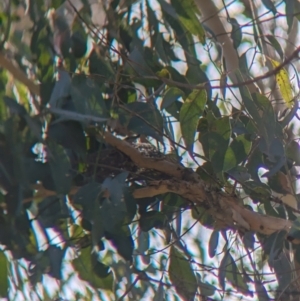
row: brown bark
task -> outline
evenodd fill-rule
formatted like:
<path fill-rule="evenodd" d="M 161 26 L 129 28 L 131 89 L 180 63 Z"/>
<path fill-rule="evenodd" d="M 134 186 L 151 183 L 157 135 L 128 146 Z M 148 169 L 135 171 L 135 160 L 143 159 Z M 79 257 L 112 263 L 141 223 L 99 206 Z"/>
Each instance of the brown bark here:
<path fill-rule="evenodd" d="M 190 171 L 179 165 L 165 160 L 160 160 L 153 158 L 148 158 L 139 153 L 134 147 L 125 141 L 119 139 L 107 131 L 102 135 L 106 142 L 115 147 L 132 159 L 133 162 L 140 168 L 146 168 L 158 171 L 171 177 L 169 180 L 153 181 L 149 183 L 147 187 L 135 190 L 133 194 L 135 198 L 139 198 L 150 197 L 164 193 L 171 192 L 178 194 L 196 204 L 204 203 L 210 208 L 209 211 L 215 219 L 220 221 L 228 227 L 232 228 L 255 231 L 262 234 L 269 235 L 277 231 L 286 230 L 287 232 L 291 228 L 292 222 L 287 220 L 265 215 L 246 209 L 240 201 L 237 196 L 231 196 L 224 192 L 220 191 L 214 190 L 195 173 Z"/>
<path fill-rule="evenodd" d="M 221 20 L 220 16 L 220 12 L 212 0 L 195 0 L 195 2 L 198 6 L 202 16 L 202 21 L 207 27 L 211 29 L 217 38 L 217 40 L 222 47 L 223 51 L 223 55 L 225 60 L 226 66 L 226 70 L 230 79 L 234 84 L 238 83 L 234 74 L 235 70 L 239 69 L 239 63 L 238 54 L 236 50 L 233 46 L 233 42 L 229 36 Z M 252 83 L 247 85 L 251 93 L 257 92 L 256 86 Z"/>

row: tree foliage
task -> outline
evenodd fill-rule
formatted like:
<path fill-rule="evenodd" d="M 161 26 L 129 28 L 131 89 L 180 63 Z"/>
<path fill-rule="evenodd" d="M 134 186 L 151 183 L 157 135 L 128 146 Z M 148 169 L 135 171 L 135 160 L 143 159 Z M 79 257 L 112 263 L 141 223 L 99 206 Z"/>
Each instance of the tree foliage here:
<path fill-rule="evenodd" d="M 0 295 L 11 300 L 53 300 L 60 298 L 75 300 L 231 300 L 238 298 L 245 300 L 298 300 L 299 290 L 298 280 L 300 256 L 299 242 L 298 173 L 300 162 L 298 115 L 298 56 L 297 39 L 300 8 L 297 0 L 282 1 L 263 0 L 261 4 L 239 0 L 230 5 L 223 1 L 181 0 L 43 1 L 7 0 L 0 4 L 0 255 Z"/>

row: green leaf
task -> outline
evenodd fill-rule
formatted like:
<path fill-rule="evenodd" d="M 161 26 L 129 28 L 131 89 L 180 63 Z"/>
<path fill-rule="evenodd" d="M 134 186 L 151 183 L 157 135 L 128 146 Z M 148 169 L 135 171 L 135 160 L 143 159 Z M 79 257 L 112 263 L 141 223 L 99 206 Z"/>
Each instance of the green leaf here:
<path fill-rule="evenodd" d="M 147 0 L 146 3 L 147 14 L 148 20 L 150 27 L 154 29 L 154 33 L 151 36 L 151 42 L 153 46 L 155 39 L 155 37 L 160 35 L 159 30 L 159 24 L 154 11 L 153 10 L 151 6 L 151 1 L 149 0 Z"/>
<path fill-rule="evenodd" d="M 264 207 L 266 214 L 270 216 L 279 217 L 279 214 L 278 210 L 279 212 L 278 208 L 274 208 L 271 203 L 272 202 L 264 202 Z"/>
<path fill-rule="evenodd" d="M 11 182 L 11 177 L 15 177 L 13 178 L 23 185 L 26 185 L 27 180 L 26 171 L 24 167 L 23 160 L 24 160 L 23 149 L 24 135 L 22 135 L 22 131 L 20 129 L 20 120 L 17 115 L 13 115 L 4 122 L 4 128 L 5 140 L 3 139 L 6 145 L 5 154 L 7 151 L 6 157 L 11 164 L 6 164 L 5 160 L 0 160 L 3 162 L 4 168 L 2 168 L 6 178 Z"/>
<path fill-rule="evenodd" d="M 274 35 L 266 35 L 267 39 L 268 39 L 272 46 L 276 51 L 279 55 L 282 61 L 283 59 L 284 61 L 284 54 L 281 44 L 279 43 Z M 273 4 L 271 5 L 275 5 L 270 1 L 272 0 L 265 0 L 262 2 L 267 1 Z M 275 10 L 276 12 L 276 7 Z"/>
<path fill-rule="evenodd" d="M 71 166 L 70 161 L 66 152 L 63 147 L 53 142 L 48 144 L 49 154 L 49 163 L 53 180 L 55 187 L 55 191 L 59 194 L 66 194 L 70 191 L 72 179 L 71 172 Z"/>
<path fill-rule="evenodd" d="M 243 183 L 243 187 L 246 193 L 247 194 L 251 197 L 254 202 L 258 202 L 269 201 L 271 196 L 271 190 L 268 185 L 267 185 L 263 183 L 252 181 L 247 181 Z"/>
<path fill-rule="evenodd" d="M 102 188 L 100 184 L 95 182 L 91 182 L 81 187 L 77 192 L 74 197 L 74 204 L 78 204 L 81 205 L 82 209 L 82 214 L 84 218 L 90 221 L 92 221 L 94 217 L 94 212 L 97 205 L 99 206 L 99 203 L 95 201 L 97 201 L 100 195 L 101 190 Z"/>
<path fill-rule="evenodd" d="M 102 185 L 102 189 L 103 191 L 107 189 L 109 193 L 109 198 L 114 204 L 115 205 L 120 205 L 121 203 L 125 205 L 123 198 L 123 192 L 125 187 L 125 183 L 128 176 L 129 172 L 125 171 L 125 172 L 120 173 L 113 178 L 114 179 L 108 178 L 105 179 Z"/>
<path fill-rule="evenodd" d="M 28 113 L 27 112 L 23 105 L 21 105 L 14 99 L 10 97 L 6 96 L 4 96 L 3 99 L 6 106 L 9 110 L 11 115 L 15 114 L 19 115 L 24 116 Z"/>
<path fill-rule="evenodd" d="M 153 299 L 153 301 L 164 301 L 165 293 L 164 285 L 160 282 L 160 283 L 157 290 L 156 289 L 155 295 Z"/>
<path fill-rule="evenodd" d="M 49 163 L 53 180 L 55 187 L 55 191 L 60 194 L 66 194 L 70 191 L 72 179 L 71 172 L 71 166 L 70 161 L 67 154 L 63 147 L 55 143 L 49 143 L 48 148 L 49 146 Z"/>
<path fill-rule="evenodd" d="M 258 176 L 258 169 L 263 166 L 264 166 L 263 160 L 263 156 L 261 152 L 257 147 L 252 153 L 246 165 L 246 167 L 252 179 L 256 181 L 258 184 L 260 181 L 260 180 Z"/>
<path fill-rule="evenodd" d="M 80 58 L 84 56 L 87 50 L 87 35 L 81 22 L 74 22 L 72 30 L 71 41 L 71 47 L 72 53 L 76 59 Z"/>
<path fill-rule="evenodd" d="M 211 235 L 209 241 L 209 255 L 211 258 L 215 256 L 216 254 L 218 244 L 219 240 L 219 231 L 215 230 L 214 230 Z"/>
<path fill-rule="evenodd" d="M 295 248 L 295 260 L 298 262 L 300 262 L 300 245 L 296 245 Z"/>
<path fill-rule="evenodd" d="M 251 231 L 249 231 L 245 233 L 242 238 L 243 240 L 244 246 L 249 249 L 254 249 L 255 237 L 255 233 Z"/>
<path fill-rule="evenodd" d="M 117 250 L 120 256 L 121 256 L 126 260 L 132 263 L 132 258 L 134 247 L 134 243 L 128 226 L 123 226 L 118 229 L 113 233 L 107 232 L 106 235 L 107 239 L 109 239 Z"/>
<path fill-rule="evenodd" d="M 36 62 L 38 69 L 37 75 L 39 80 L 44 83 L 48 83 L 52 80 L 54 72 L 53 55 L 52 57 L 48 49 L 53 47 L 53 41 L 52 36 L 47 29 L 48 25 L 46 18 L 39 18 L 39 21 L 35 23 L 35 24 L 30 44 L 30 49 L 32 53 L 36 58 Z"/>
<path fill-rule="evenodd" d="M 286 147 L 286 151 L 285 151 L 287 158 L 291 159 L 295 164 L 299 166 L 300 164 L 300 148 L 298 143 L 294 140 L 292 140 Z"/>
<path fill-rule="evenodd" d="M 234 259 L 232 257 L 230 253 L 228 253 L 229 255 L 228 265 L 226 267 L 226 279 L 229 280 L 234 287 L 244 294 L 247 295 L 248 289 L 247 285 L 244 280 L 242 276 L 240 271 L 238 269 Z"/>
<path fill-rule="evenodd" d="M 127 211 L 126 217 L 127 217 L 126 221 L 129 222 L 131 222 L 135 215 L 137 210 L 137 205 L 136 200 L 133 196 L 131 191 L 127 188 L 129 187 L 125 187 L 123 190 L 124 195 L 124 199 L 126 207 L 126 213 Z"/>
<path fill-rule="evenodd" d="M 274 15 L 276 15 L 277 11 L 275 6 L 272 0 L 262 0 L 263 5 L 268 9 L 271 10 Z"/>
<path fill-rule="evenodd" d="M 288 107 L 291 108 L 293 104 L 293 92 L 288 73 L 285 69 L 286 68 L 282 68 L 275 74 L 275 78 L 280 91 L 283 99 Z M 272 59 L 270 59 L 271 62 L 274 68 L 277 68 L 280 64 L 280 63 Z"/>
<path fill-rule="evenodd" d="M 121 225 L 122 226 L 125 221 L 127 214 L 127 209 L 126 204 L 124 199 L 124 195 L 125 181 L 128 175 L 128 172 L 124 172 L 117 175 L 114 179 L 108 178 L 105 179 L 102 185 L 102 190 L 105 194 L 109 195 L 102 201 L 98 218 L 101 217 L 105 230 L 111 233 L 116 233 Z"/>
<path fill-rule="evenodd" d="M 202 119 L 201 124 L 199 122 L 198 128 L 200 132 L 199 135 L 199 140 L 201 143 L 206 157 L 209 158 L 215 172 L 216 173 L 223 171 L 225 154 L 228 148 L 230 137 L 232 132 L 229 117 L 215 118 L 213 114 L 209 110 L 206 119 Z"/>
<path fill-rule="evenodd" d="M 71 87 L 71 78 L 68 72 L 67 72 L 63 70 L 59 70 L 58 73 L 58 80 L 56 81 L 51 94 L 48 105 L 52 108 L 58 107 L 64 98 L 68 97 L 70 93 Z"/>
<path fill-rule="evenodd" d="M 298 1 L 294 1 L 294 11 L 293 16 L 295 16 L 299 22 L 300 16 L 299 17 L 300 8 L 300 3 Z"/>
<path fill-rule="evenodd" d="M 261 243 L 263 250 L 264 254 L 269 256 L 271 253 L 271 249 L 273 254 L 273 256 L 272 254 L 273 259 L 278 256 L 282 249 L 284 242 L 282 239 L 284 239 L 284 236 L 287 234 L 284 230 L 279 232 L 277 231 L 273 233 L 269 236 L 268 237 L 264 237 L 261 239 Z M 274 245 L 279 247 L 277 251 L 276 249 L 276 255 L 274 252 Z M 274 260 L 272 260 L 271 262 L 270 260 L 270 265 L 273 266 Z M 267 213 L 270 215 L 270 214 L 268 211 Z M 279 240 L 276 239 L 279 237 Z M 263 206 L 266 207 L 266 206 L 267 205 Z M 277 240 L 277 244 L 276 242 Z"/>
<path fill-rule="evenodd" d="M 191 301 L 194 300 L 195 295 L 198 287 L 197 282 L 195 275 L 187 258 L 172 244 L 170 252 L 170 261 L 168 270 L 170 279 L 176 290 L 179 295 L 185 300 Z"/>
<path fill-rule="evenodd" d="M 262 110 L 264 114 L 264 116 L 268 116 L 272 117 L 274 123 L 275 119 L 275 115 L 273 107 L 270 100 L 264 95 L 256 92 L 252 94 L 253 100 L 258 107 L 258 108 Z"/>
<path fill-rule="evenodd" d="M 148 211 L 142 214 L 139 221 L 139 225 L 142 231 L 147 232 L 151 230 L 152 228 L 156 228 L 163 229 L 166 223 L 166 215 L 160 212 L 155 210 L 150 210 L 152 211 Z"/>
<path fill-rule="evenodd" d="M 115 73 L 110 62 L 106 59 L 100 55 L 97 54 L 96 50 L 93 50 L 90 55 L 89 58 L 88 62 L 89 66 L 89 70 L 90 74 L 95 75 L 96 81 L 101 84 L 110 81 L 114 79 L 114 73 Z"/>
<path fill-rule="evenodd" d="M 175 101 L 179 98 L 183 96 L 184 96 L 184 92 L 178 88 L 174 87 L 171 87 L 170 89 L 169 87 L 165 94 L 161 103 L 161 107 L 160 105 L 161 110 L 166 108 L 168 107 Z"/>
<path fill-rule="evenodd" d="M 198 37 L 200 42 L 203 44 L 205 43 L 205 32 L 200 22 L 199 18 L 196 14 L 200 15 L 198 8 L 196 4 L 193 0 L 187 0 L 183 1 L 175 0 L 171 0 L 171 4 L 175 9 L 178 17 L 181 23 L 189 32 Z"/>
<path fill-rule="evenodd" d="M 197 61 L 193 62 L 188 63 L 188 68 L 185 75 L 188 81 L 191 85 L 197 85 L 202 83 L 205 84 L 205 88 L 207 95 L 207 100 L 211 100 L 212 96 L 212 90 L 210 81 L 205 71 L 203 69 L 205 68 L 201 68 L 201 62 Z M 217 111 L 219 110 L 216 105 L 215 101 L 207 101 L 207 105 L 209 109 L 213 110 L 217 117 L 219 117 Z"/>
<path fill-rule="evenodd" d="M 229 18 L 229 21 L 232 26 L 231 37 L 231 38 L 233 41 L 233 45 L 236 50 L 241 43 L 242 39 L 242 32 L 241 28 L 242 28 L 235 18 Z"/>
<path fill-rule="evenodd" d="M 175 82 L 179 82 L 185 84 L 189 84 L 187 77 L 178 72 L 174 67 L 171 66 L 167 66 L 163 69 L 166 69 L 169 73 L 171 77 L 171 79 L 175 81 Z M 191 89 L 181 87 L 181 88 L 179 89 L 183 91 L 185 95 L 187 95 L 191 93 Z M 172 84 L 173 83 L 169 84 L 170 87 L 175 86 L 177 85 L 175 83 L 174 85 Z"/>
<path fill-rule="evenodd" d="M 276 192 L 281 194 L 285 195 L 289 193 L 292 193 L 288 178 L 283 172 L 280 171 L 268 178 L 268 184 L 271 189 Z"/>
<path fill-rule="evenodd" d="M 79 278 L 87 282 L 94 287 L 102 289 L 104 289 L 112 291 L 113 287 L 113 273 L 109 272 L 107 276 L 103 278 L 98 276 L 99 271 L 97 271 L 97 266 L 95 267 L 92 261 L 91 247 L 89 247 L 81 249 L 79 257 L 73 260 L 73 265 L 75 269 L 78 273 L 79 274 Z M 96 271 L 93 270 L 96 269 Z"/>
<path fill-rule="evenodd" d="M 196 273 L 197 279 L 198 279 L 198 283 L 201 293 L 201 295 L 206 296 L 211 296 L 215 294 L 216 288 L 212 285 L 207 282 L 203 282 L 201 279 L 201 275 L 198 273 Z"/>
<path fill-rule="evenodd" d="M 230 176 L 231 177 L 239 182 L 243 183 L 244 182 L 249 180 L 250 179 L 250 175 L 247 168 L 243 166 L 237 166 L 231 169 L 227 172 Z"/>
<path fill-rule="evenodd" d="M 271 249 L 269 255 L 269 260 L 268 260 L 271 267 L 273 267 L 276 262 L 278 259 L 284 248 L 284 243 L 286 238 L 287 232 L 284 230 L 280 231 L 275 233 L 277 234 L 273 240 Z"/>
<path fill-rule="evenodd" d="M 192 217 L 197 220 L 204 226 L 210 229 L 213 229 L 214 227 L 214 222 L 215 222 L 213 218 L 204 207 L 197 206 L 193 206 L 192 209 Z"/>
<path fill-rule="evenodd" d="M 227 250 L 224 255 L 219 267 L 219 271 L 218 276 L 219 283 L 222 289 L 225 290 L 225 281 L 226 271 L 228 264 L 230 260 L 230 255 L 229 250 Z"/>
<path fill-rule="evenodd" d="M 101 214 L 102 214 L 101 208 L 99 208 L 99 203 L 96 201 L 94 205 L 94 208 L 92 214 L 92 219 L 90 219 L 90 220 L 92 227 L 91 233 L 92 243 L 94 247 L 97 246 L 101 245 L 102 241 L 101 240 L 105 233 L 105 222 L 103 218 L 101 218 Z"/>
<path fill-rule="evenodd" d="M 265 96 L 259 93 L 253 93 L 252 96 L 255 103 L 260 111 L 262 111 L 261 118 L 261 124 L 263 128 L 262 134 L 265 139 L 269 143 L 273 140 L 275 136 L 280 137 L 282 136 L 282 127 L 278 124 L 276 116 L 272 105 L 269 99 Z"/>
<path fill-rule="evenodd" d="M 208 183 L 210 183 L 210 185 L 216 184 L 214 172 L 213 167 L 211 163 L 212 162 L 206 161 L 208 162 L 204 162 L 201 166 L 198 167 L 196 171 L 199 176 L 200 176 L 202 180 Z"/>
<path fill-rule="evenodd" d="M 164 46 L 165 42 L 162 34 L 161 33 L 157 33 L 157 37 L 155 43 L 155 48 L 159 56 L 164 63 L 169 64 L 170 62 L 170 60 L 165 51 Z"/>
<path fill-rule="evenodd" d="M 172 43 L 166 41 L 166 40 L 162 38 L 162 45 L 164 49 L 166 55 L 168 59 L 168 64 L 172 61 L 177 62 L 181 60 L 176 56 L 175 46 L 171 44 Z"/>
<path fill-rule="evenodd" d="M 151 104 L 147 103 L 137 102 L 127 104 L 119 111 L 121 123 L 125 126 L 127 125 L 128 130 L 135 132 L 137 134 L 141 134 L 146 136 L 150 136 L 162 142 L 163 120 L 161 115 L 159 111 L 152 106 Z"/>
<path fill-rule="evenodd" d="M 75 151 L 82 159 L 86 152 L 86 138 L 82 127 L 79 122 L 71 121 L 65 121 L 60 123 L 50 124 L 48 128 L 48 137 L 64 147 L 64 148 L 69 149 Z"/>
<path fill-rule="evenodd" d="M 293 106 L 280 122 L 280 126 L 283 128 L 288 125 L 295 115 L 299 108 L 299 104 L 296 100 Z"/>
<path fill-rule="evenodd" d="M 252 117 L 260 129 L 260 130 L 265 128 L 260 124 L 262 123 L 261 118 L 258 111 L 254 101 L 253 100 L 248 88 L 244 85 L 241 85 L 239 88 L 243 100 L 244 106 L 245 104 L 246 109 Z M 244 79 L 240 71 L 236 71 L 235 73 L 238 81 L 239 83 L 243 83 L 244 81 Z"/>
<path fill-rule="evenodd" d="M 144 231 L 139 230 L 138 233 L 138 247 L 137 252 L 138 250 L 139 254 L 144 254 L 147 250 L 148 252 L 150 244 L 149 237 L 149 233 Z"/>
<path fill-rule="evenodd" d="M 79 225 L 75 224 L 71 224 L 69 228 L 68 227 L 69 235 L 72 239 L 76 241 L 76 240 L 80 240 L 81 238 L 85 236 L 85 233 L 83 228 Z"/>
<path fill-rule="evenodd" d="M 247 135 L 239 135 L 232 141 L 229 147 L 226 152 L 224 160 L 224 164 L 223 171 L 227 171 L 235 167 L 240 163 L 246 159 L 251 149 L 252 143 L 248 138 Z"/>
<path fill-rule="evenodd" d="M 278 295 L 281 291 L 285 292 L 287 287 L 289 287 L 290 284 L 293 280 L 293 272 L 291 268 L 290 261 L 286 254 L 283 251 L 279 256 L 274 262 L 274 268 L 276 275 L 277 280 L 279 285 L 278 286 Z M 283 294 L 282 296 L 288 296 L 288 292 L 287 290 L 287 294 Z"/>
<path fill-rule="evenodd" d="M 262 283 L 257 279 L 255 281 L 255 288 L 257 293 L 258 299 L 258 301 L 269 301 L 270 299 L 266 290 L 266 289 Z"/>
<path fill-rule="evenodd" d="M 247 52 L 244 52 L 243 54 L 239 56 L 239 66 L 240 72 L 246 76 L 246 78 L 249 73 L 249 69 L 247 59 L 247 55 L 246 57 Z"/>
<path fill-rule="evenodd" d="M 78 113 L 84 114 L 101 117 L 107 117 L 107 110 L 102 94 L 102 92 L 96 83 L 93 79 L 83 74 L 78 74 L 72 78 L 72 81 L 70 94 L 74 103 L 76 109 Z"/>
<path fill-rule="evenodd" d="M 180 110 L 183 104 L 181 102 L 177 101 L 176 101 L 171 104 L 171 105 L 166 108 L 166 111 L 173 117 L 177 120 L 179 120 L 179 116 Z"/>
<path fill-rule="evenodd" d="M 266 177 L 270 177 L 279 171 L 281 167 L 285 164 L 286 160 L 285 156 L 284 147 L 282 143 L 282 139 L 274 138 L 270 143 L 269 145 L 265 145 L 267 144 L 262 140 L 261 140 L 259 145 L 261 149 L 261 151 L 267 155 L 267 157 L 265 161 L 266 164 L 269 169 L 269 171 L 262 176 Z"/>
<path fill-rule="evenodd" d="M 104 225 L 106 231 L 108 231 L 112 233 L 115 233 L 123 223 L 126 216 L 126 208 L 124 202 L 121 202 L 117 204 L 115 204 L 110 200 L 106 198 L 105 198 L 101 206 L 100 216 Z"/>
<path fill-rule="evenodd" d="M 50 267 L 49 274 L 53 277 L 59 280 L 63 279 L 62 278 L 62 266 L 63 258 L 65 254 L 66 249 L 61 249 L 61 248 L 54 245 L 50 245 L 46 252 L 47 252 L 48 257 L 49 255 Z"/>
<path fill-rule="evenodd" d="M 38 204 L 39 220 L 41 224 L 44 228 L 47 228 L 55 226 L 58 221 L 62 216 L 62 203 L 60 199 L 56 196 L 55 195 L 53 196 L 49 196 L 45 198 L 40 202 Z"/>
<path fill-rule="evenodd" d="M 8 261 L 6 256 L 2 250 L 0 252 L 0 297 L 3 298 L 7 298 L 8 296 L 8 279 L 9 281 L 8 274 Z"/>
<path fill-rule="evenodd" d="M 168 219 L 172 219 L 174 213 L 177 213 L 181 210 L 179 209 L 186 206 L 186 201 L 180 196 L 176 194 L 172 193 L 168 193 L 164 195 L 161 205 L 162 206 L 161 211 L 166 215 Z"/>
<path fill-rule="evenodd" d="M 199 65 L 200 63 L 197 57 L 197 53 L 195 49 L 195 43 L 192 34 L 184 28 L 178 17 L 176 12 L 173 6 L 163 0 L 158 0 L 162 8 L 163 16 L 166 22 L 165 23 L 166 25 L 170 25 L 174 31 L 178 41 L 184 50 L 188 54 L 186 57 L 186 62 L 189 67 L 193 65 Z M 177 72 L 171 72 L 171 78 L 176 81 L 183 83 L 187 82 L 187 78 L 181 75 L 182 79 L 181 81 L 178 77 L 174 77 L 174 73 L 180 74 L 173 67 L 167 66 L 166 68 L 170 71 L 169 69 L 172 69 Z M 191 92 L 189 88 L 181 88 L 187 95 Z"/>
<path fill-rule="evenodd" d="M 284 0 L 285 4 L 285 9 L 286 15 L 285 13 L 287 23 L 288 25 L 288 33 L 290 33 L 293 24 L 295 11 L 295 6 L 294 2 L 298 2 L 297 1 L 291 0 Z"/>
<path fill-rule="evenodd" d="M 49 256 L 48 256 L 46 251 L 40 251 L 37 255 L 35 265 L 31 271 L 31 273 L 29 276 L 30 281 L 31 285 L 35 286 L 37 283 L 42 281 L 43 272 L 44 274 L 46 269 L 47 271 L 49 268 Z"/>
<path fill-rule="evenodd" d="M 151 68 L 148 63 L 147 60 L 145 53 L 144 54 L 140 48 L 134 47 L 134 48 L 130 53 L 128 59 L 130 63 L 126 63 L 125 67 L 130 73 L 134 73 L 138 74 L 141 78 L 147 76 L 153 76 L 153 74 L 157 70 L 151 70 Z"/>
<path fill-rule="evenodd" d="M 98 277 L 103 279 L 104 278 L 108 277 L 111 272 L 110 269 L 110 267 L 104 264 L 98 260 L 98 254 L 97 254 L 93 252 L 91 255 L 91 259 L 93 267 L 93 271 Z"/>
<path fill-rule="evenodd" d="M 181 108 L 179 118 L 182 134 L 186 145 L 190 152 L 193 152 L 193 147 L 195 136 L 196 131 L 199 118 L 202 116 L 207 99 L 207 96 L 205 90 L 194 90 L 187 98 Z"/>
<path fill-rule="evenodd" d="M 127 81 L 122 81 L 122 85 L 120 87 L 117 92 L 117 97 L 122 100 L 122 101 L 124 104 L 128 103 L 135 102 L 137 98 L 137 91 L 135 87 L 132 83 L 132 82 L 125 80 Z"/>
<path fill-rule="evenodd" d="M 91 182 L 83 186 L 78 190 L 73 199 L 75 204 L 79 204 L 83 206 L 86 205 L 92 204 L 93 205 L 96 199 L 99 195 L 101 191 L 101 184 L 100 184 L 96 182 Z"/>

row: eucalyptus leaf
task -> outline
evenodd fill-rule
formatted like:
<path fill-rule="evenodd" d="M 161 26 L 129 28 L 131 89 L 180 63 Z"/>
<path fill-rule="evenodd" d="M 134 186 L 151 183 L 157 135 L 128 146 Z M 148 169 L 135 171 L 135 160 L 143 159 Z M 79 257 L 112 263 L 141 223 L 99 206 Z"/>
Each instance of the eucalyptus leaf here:
<path fill-rule="evenodd" d="M 183 254 L 173 244 L 170 251 L 170 262 L 168 271 L 170 276 L 171 281 L 179 295 L 186 300 L 193 300 L 195 296 L 197 289 L 197 281 L 194 273 L 189 263 Z"/>
<path fill-rule="evenodd" d="M 230 262 L 230 255 L 229 251 L 227 251 L 225 252 L 220 264 L 218 277 L 219 283 L 222 289 L 224 290 L 225 288 L 225 283 L 226 271 L 227 267 Z"/>
<path fill-rule="evenodd" d="M 69 158 L 64 148 L 56 143 L 51 143 L 48 145 L 49 151 L 49 164 L 51 171 L 52 176 L 54 183 L 56 192 L 60 194 L 67 194 L 71 187 L 72 177 L 71 170 L 71 166 Z"/>
<path fill-rule="evenodd" d="M 241 27 L 235 18 L 230 18 L 229 21 L 232 26 L 231 37 L 233 41 L 233 45 L 236 50 L 241 43 L 242 39 L 242 32 Z"/>
<path fill-rule="evenodd" d="M 203 112 L 207 99 L 206 92 L 203 90 L 194 90 L 187 98 L 181 108 L 179 117 L 182 134 L 188 149 L 191 153 L 193 150 L 194 139 L 197 127 L 198 119 L 202 116 Z"/>
<path fill-rule="evenodd" d="M 91 249 L 92 248 L 88 247 L 81 250 L 79 255 L 78 256 L 73 262 L 74 267 L 77 272 L 78 272 L 79 278 L 86 281 L 95 287 L 104 289 L 108 290 L 112 290 L 113 286 L 113 273 L 111 272 L 107 274 L 107 276 L 103 278 L 98 276 L 99 272 L 92 262 L 92 254 Z M 97 273 L 93 272 L 94 268 L 96 268 Z"/>
<path fill-rule="evenodd" d="M 275 6 L 272 0 L 262 0 L 262 2 L 267 9 L 271 10 L 274 15 L 277 13 L 276 7 Z"/>
<path fill-rule="evenodd" d="M 169 106 L 175 101 L 179 98 L 183 96 L 184 94 L 184 92 L 178 88 L 174 87 L 170 87 L 166 92 L 163 98 L 163 100 L 161 104 L 161 109 L 163 109 Z"/>
<path fill-rule="evenodd" d="M 1 298 L 6 298 L 8 295 L 8 261 L 6 256 L 2 250 L 0 253 L 0 271 L 1 269 L 0 276 L 0 294 Z"/>
<path fill-rule="evenodd" d="M 216 254 L 217 247 L 219 242 L 219 231 L 215 230 L 216 231 L 213 231 L 210 237 L 209 244 L 209 255 L 211 258 L 215 256 Z"/>

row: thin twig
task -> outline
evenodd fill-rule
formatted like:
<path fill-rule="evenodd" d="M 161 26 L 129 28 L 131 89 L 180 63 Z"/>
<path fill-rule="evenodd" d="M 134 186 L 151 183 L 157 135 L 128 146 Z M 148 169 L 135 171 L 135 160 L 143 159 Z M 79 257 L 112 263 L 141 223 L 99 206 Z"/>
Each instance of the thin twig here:
<path fill-rule="evenodd" d="M 209 88 L 213 89 L 232 88 L 237 88 L 251 84 L 267 78 L 275 75 L 282 69 L 287 65 L 294 59 L 298 58 L 298 55 L 300 51 L 300 46 L 296 48 L 296 49 L 293 53 L 280 64 L 272 70 L 269 71 L 262 75 L 256 77 L 252 79 L 246 80 L 242 82 L 237 83 L 227 84 L 225 86 L 221 85 L 212 86 Z M 178 86 L 183 88 L 200 90 L 205 88 L 209 82 L 204 83 L 195 85 L 180 82 L 167 78 L 155 76 L 146 76 L 143 78 L 148 79 L 159 79 L 166 84 L 170 84 Z"/>
<path fill-rule="evenodd" d="M 109 118 L 104 118 L 91 115 L 82 114 L 75 112 L 70 111 L 56 108 L 49 108 L 45 111 L 47 112 L 59 115 L 62 117 L 65 117 L 65 119 L 77 120 L 76 121 L 91 123 L 90 122 L 102 123 L 107 121 L 108 119 Z M 64 118 L 63 118 L 56 121 L 52 122 L 52 124 L 57 123 L 64 120 Z"/>
<path fill-rule="evenodd" d="M 118 300 L 119 301 L 123 300 L 126 296 L 132 289 L 135 285 L 140 279 L 140 275 L 138 275 L 128 288 L 126 290 L 123 294 Z"/>

